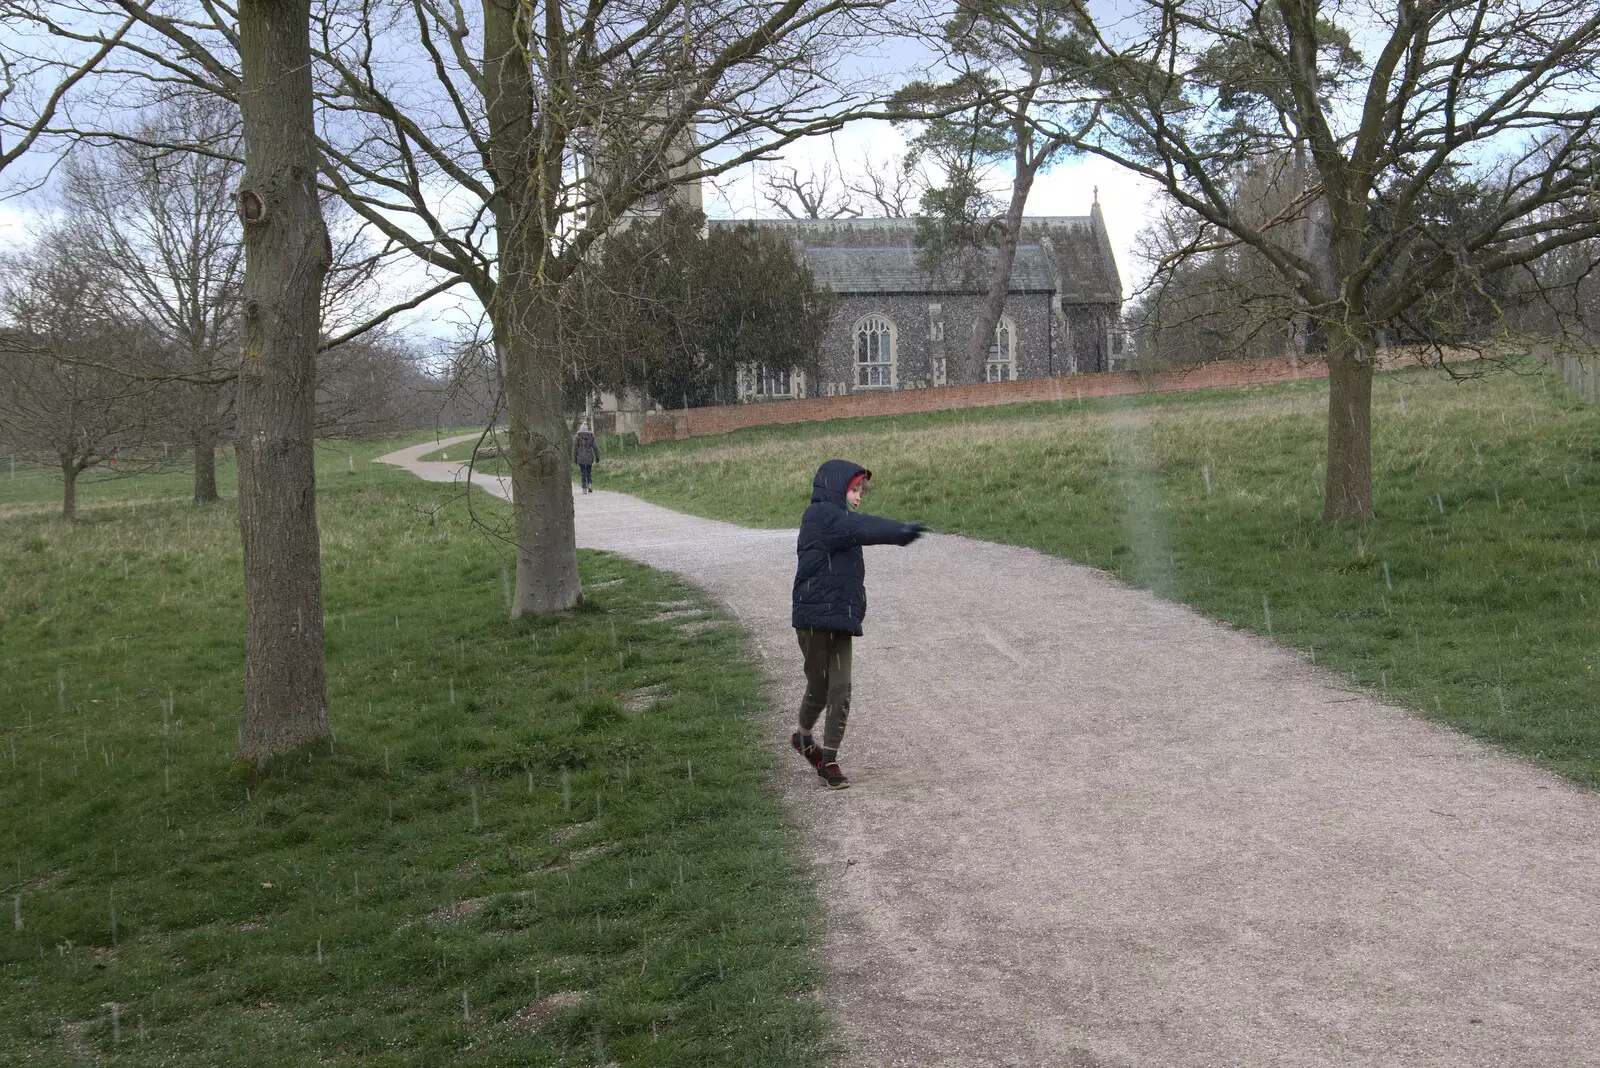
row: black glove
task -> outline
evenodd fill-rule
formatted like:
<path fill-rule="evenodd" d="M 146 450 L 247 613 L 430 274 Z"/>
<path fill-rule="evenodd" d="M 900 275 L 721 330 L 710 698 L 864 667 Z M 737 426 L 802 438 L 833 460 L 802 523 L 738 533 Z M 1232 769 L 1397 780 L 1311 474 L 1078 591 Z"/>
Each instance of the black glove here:
<path fill-rule="evenodd" d="M 919 521 L 907 524 L 909 534 L 907 540 L 904 544 L 908 545 L 914 542 L 924 534 L 928 532 L 929 528 L 927 524 Z"/>

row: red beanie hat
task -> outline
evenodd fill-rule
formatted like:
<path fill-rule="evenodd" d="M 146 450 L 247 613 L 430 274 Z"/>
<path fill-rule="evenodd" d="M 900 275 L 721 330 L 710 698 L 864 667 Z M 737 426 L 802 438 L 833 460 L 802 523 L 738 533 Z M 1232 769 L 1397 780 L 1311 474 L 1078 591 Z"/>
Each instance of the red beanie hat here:
<path fill-rule="evenodd" d="M 847 493 L 856 488 L 856 486 L 868 480 L 870 476 L 870 472 L 863 471 L 852 477 L 847 486 Z"/>

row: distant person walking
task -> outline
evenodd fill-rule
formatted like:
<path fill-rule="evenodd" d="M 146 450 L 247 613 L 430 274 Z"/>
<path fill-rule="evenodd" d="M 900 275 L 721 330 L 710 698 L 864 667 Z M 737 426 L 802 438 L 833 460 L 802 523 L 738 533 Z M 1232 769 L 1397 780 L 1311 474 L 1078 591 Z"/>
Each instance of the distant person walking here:
<path fill-rule="evenodd" d="M 866 604 L 863 544 L 911 545 L 928 529 L 924 523 L 905 523 L 854 512 L 870 484 L 871 472 L 851 462 L 835 459 L 823 463 L 815 474 L 811 503 L 802 516 L 797 546 L 798 562 L 792 597 L 792 620 L 803 656 L 806 687 L 791 744 L 813 766 L 829 788 L 846 788 L 849 783 L 837 760 L 850 709 L 852 638 L 861 636 Z M 826 709 L 822 746 L 816 746 L 812 731 L 822 711 Z"/>
<path fill-rule="evenodd" d="M 580 471 L 582 492 L 587 493 L 592 492 L 592 466 L 600 459 L 596 439 L 587 422 L 583 422 L 580 426 L 574 440 L 573 454 Z"/>

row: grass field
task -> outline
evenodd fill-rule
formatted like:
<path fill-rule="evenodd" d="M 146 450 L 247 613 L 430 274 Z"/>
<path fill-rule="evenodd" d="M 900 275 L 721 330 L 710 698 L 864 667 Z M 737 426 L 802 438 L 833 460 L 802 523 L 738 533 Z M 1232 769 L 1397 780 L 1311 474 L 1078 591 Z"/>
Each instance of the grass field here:
<path fill-rule="evenodd" d="M 275 765 L 254 785 L 228 777 L 243 675 L 237 518 L 230 505 L 195 508 L 182 472 L 103 485 L 74 528 L 54 520 L 47 480 L 0 479 L 0 708 L 3 906 L 11 921 L 0 938 L 0 1062 L 34 1064 L 793 1065 L 817 1063 L 825 1039 L 809 923 L 815 905 L 790 853 L 790 833 L 768 788 L 769 762 L 753 736 L 760 681 L 739 632 L 679 582 L 606 554 L 582 553 L 586 604 L 561 619 L 505 622 L 507 546 L 470 525 L 455 490 L 366 462 L 396 442 L 318 450 L 332 744 Z"/>
<path fill-rule="evenodd" d="M 596 471 L 599 488 L 622 490 L 684 511 L 754 526 L 781 527 L 797 523 L 817 463 L 837 455 L 876 471 L 864 509 L 982 539 L 1028 546 L 1104 569 L 1240 627 L 1265 634 L 1346 675 L 1352 683 L 1530 757 L 1590 786 L 1600 785 L 1600 410 L 1571 397 L 1555 376 L 1503 373 L 1463 383 L 1417 368 L 1378 376 L 1374 404 L 1374 471 L 1378 518 L 1366 524 L 1328 526 L 1321 519 L 1326 383 L 983 409 L 764 428 L 653 446 L 605 459 Z"/>
<path fill-rule="evenodd" d="M 79 509 L 92 509 L 104 506 L 131 507 L 154 502 L 192 500 L 194 487 L 192 467 L 175 451 L 172 460 L 134 474 L 113 471 L 103 463 L 84 472 L 77 481 L 77 505 Z M 60 513 L 64 485 L 58 472 L 12 456 L 0 447 L 0 518 L 24 515 Z M 237 485 L 231 450 L 221 449 L 217 456 L 217 477 L 219 492 L 231 497 Z"/>

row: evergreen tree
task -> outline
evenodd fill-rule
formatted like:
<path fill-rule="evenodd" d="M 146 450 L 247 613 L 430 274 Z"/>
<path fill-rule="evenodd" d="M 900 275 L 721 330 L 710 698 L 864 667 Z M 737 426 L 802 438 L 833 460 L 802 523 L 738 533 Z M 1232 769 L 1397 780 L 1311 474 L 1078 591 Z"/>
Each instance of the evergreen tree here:
<path fill-rule="evenodd" d="M 563 321 L 576 387 L 582 392 L 635 390 L 667 406 L 696 406 L 736 400 L 738 369 L 760 366 L 767 370 L 816 373 L 818 348 L 832 310 L 832 294 L 819 288 L 791 240 L 753 225 L 707 227 L 702 214 L 671 206 L 661 217 L 633 224 L 607 240 L 597 260 L 575 276 Z"/>

